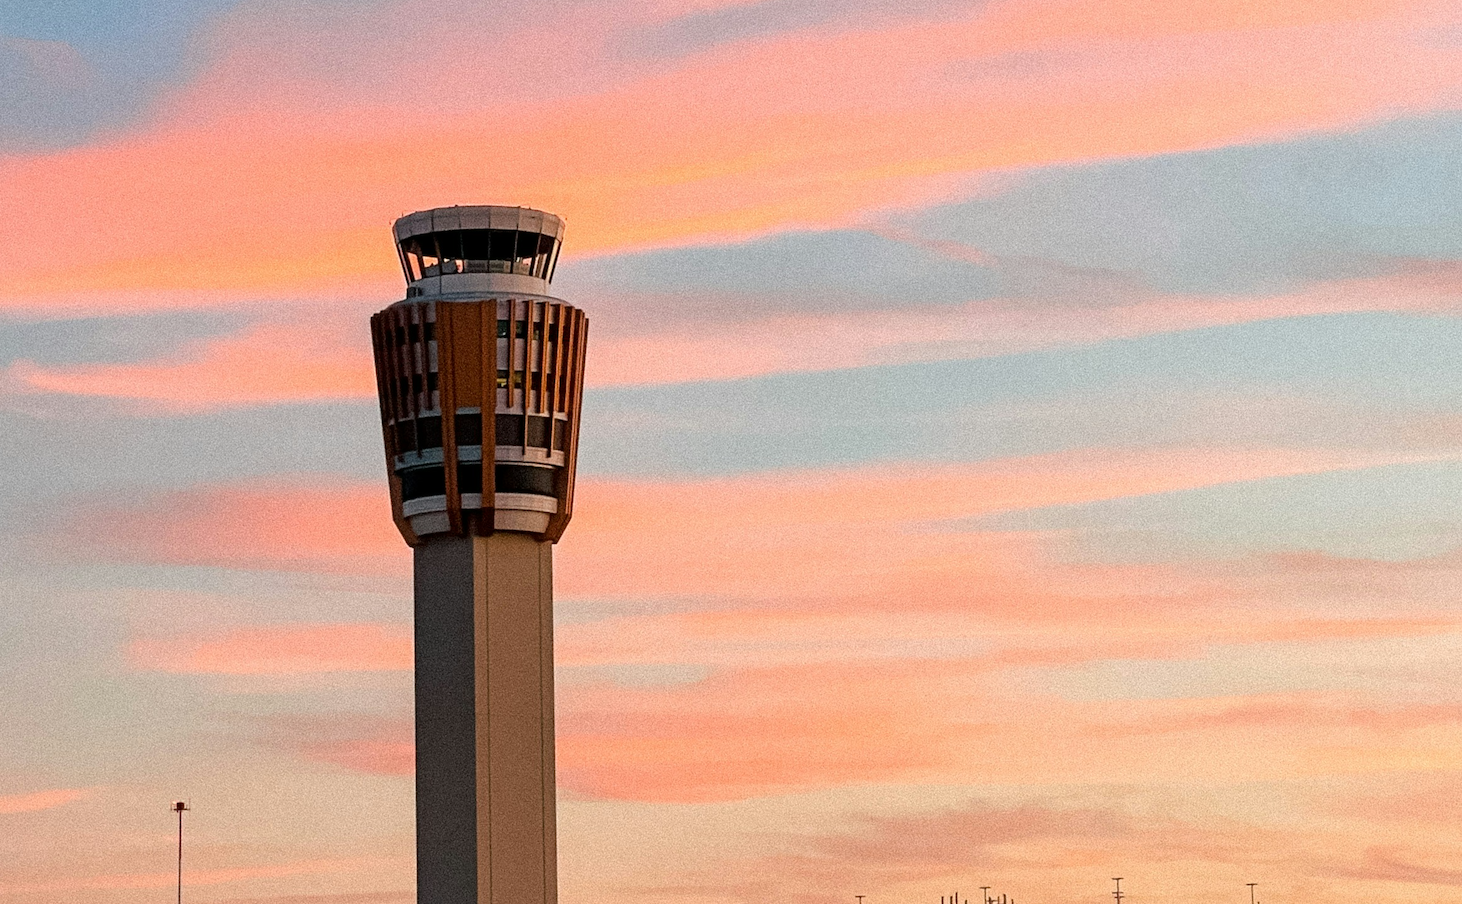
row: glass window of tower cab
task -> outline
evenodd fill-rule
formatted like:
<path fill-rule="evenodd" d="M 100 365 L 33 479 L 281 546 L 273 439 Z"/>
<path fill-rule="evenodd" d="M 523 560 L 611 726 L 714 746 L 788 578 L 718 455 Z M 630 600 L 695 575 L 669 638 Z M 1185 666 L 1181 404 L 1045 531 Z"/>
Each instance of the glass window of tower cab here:
<path fill-rule="evenodd" d="M 440 208 L 405 215 L 395 223 L 394 236 L 407 284 L 405 297 L 371 319 L 394 518 L 409 544 L 433 534 L 485 534 L 508 529 L 557 541 L 571 514 L 587 327 L 583 312 L 548 293 L 565 227 L 554 214 L 518 207 L 475 206 Z"/>
<path fill-rule="evenodd" d="M 563 234 L 563 223 L 556 215 L 517 207 L 452 207 L 420 212 L 399 219 L 395 231 L 402 267 L 408 283 L 408 297 L 466 291 L 476 282 L 459 278 L 478 274 L 499 274 L 526 277 L 547 283 L 552 279 Z"/>

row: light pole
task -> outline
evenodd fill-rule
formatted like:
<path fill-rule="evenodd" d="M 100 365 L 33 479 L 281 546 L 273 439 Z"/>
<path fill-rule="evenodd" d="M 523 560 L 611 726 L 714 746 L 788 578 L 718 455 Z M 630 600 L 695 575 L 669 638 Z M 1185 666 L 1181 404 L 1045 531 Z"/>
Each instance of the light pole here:
<path fill-rule="evenodd" d="M 1120 904 L 1125 896 L 1120 887 L 1120 882 L 1122 881 L 1122 877 L 1114 877 L 1113 880 L 1116 884 L 1116 889 L 1113 894 L 1116 904 Z"/>
<path fill-rule="evenodd" d="M 183 813 L 190 809 L 184 801 L 176 801 L 172 808 L 177 814 L 178 821 L 177 896 L 178 904 L 181 904 L 182 878 L 183 836 Z"/>
<path fill-rule="evenodd" d="M 981 904 L 990 904 L 990 898 L 988 894 L 991 887 L 987 886 L 980 887 L 982 894 L 982 900 Z"/>
<path fill-rule="evenodd" d="M 1255 890 L 1257 883 L 1251 882 L 1246 883 L 1250 891 L 1251 904 L 1257 904 L 1255 897 Z"/>

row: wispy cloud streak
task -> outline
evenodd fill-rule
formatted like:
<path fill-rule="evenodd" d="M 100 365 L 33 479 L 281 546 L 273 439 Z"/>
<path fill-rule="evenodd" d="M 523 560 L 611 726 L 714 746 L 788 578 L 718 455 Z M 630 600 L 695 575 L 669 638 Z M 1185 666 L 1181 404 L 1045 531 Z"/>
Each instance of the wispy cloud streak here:
<path fill-rule="evenodd" d="M 1255 13 L 1250 5 L 1176 2 L 1135 6 L 1115 18 L 1088 5 L 1068 4 L 1052 15 L 1027 2 L 998 4 L 960 20 L 943 15 L 875 30 L 789 33 L 651 67 L 606 61 L 604 40 L 580 25 L 564 43 L 522 42 L 539 53 L 558 46 L 565 72 L 611 88 L 582 94 L 550 79 L 545 95 L 507 96 L 467 89 L 465 110 L 447 103 L 432 84 L 475 85 L 449 47 L 472 46 L 474 15 L 445 15 L 439 6 L 403 2 L 382 15 L 317 24 L 261 6 L 232 18 L 217 37 L 214 68 L 167 103 L 155 124 L 92 148 L 11 159 L 0 173 L 0 193 L 19 202 L 0 234 L 0 304 L 12 310 L 90 303 L 105 308 L 111 292 L 207 290 L 240 294 L 337 293 L 342 284 L 389 278 L 392 256 L 380 254 L 382 224 L 406 208 L 459 199 L 465 165 L 480 196 L 521 198 L 569 216 L 578 250 L 599 252 L 760 234 L 790 226 L 856 223 L 878 209 L 947 199 L 975 175 L 997 169 L 1167 152 L 1355 126 L 1385 116 L 1445 108 L 1457 86 L 1453 52 L 1426 32 L 1452 23 L 1447 10 L 1425 3 L 1286 3 L 1278 13 Z M 429 37 L 450 70 L 397 45 Z M 383 115 L 414 135 L 409 145 L 379 137 Z M 371 23 L 380 20 L 422 22 L 393 40 Z M 362 78 L 320 78 L 327 58 Z M 495 149 L 492 168 L 465 164 L 481 146 Z M 623 8 L 575 8 L 590 23 Z M 857 109 L 849 108 L 847 84 L 858 84 Z M 36 236 L 46 236 L 47 255 L 31 251 Z"/>
<path fill-rule="evenodd" d="M 310 625 L 245 627 L 203 636 L 140 639 L 132 643 L 128 651 L 129 664 L 136 669 L 184 674 L 255 676 L 409 670 L 413 664 L 410 630 L 401 626 L 370 624 L 314 624 Z"/>
<path fill-rule="evenodd" d="M 0 815 L 5 815 L 36 812 L 52 809 L 89 797 L 93 793 L 91 789 L 63 788 L 8 795 L 0 795 Z"/>

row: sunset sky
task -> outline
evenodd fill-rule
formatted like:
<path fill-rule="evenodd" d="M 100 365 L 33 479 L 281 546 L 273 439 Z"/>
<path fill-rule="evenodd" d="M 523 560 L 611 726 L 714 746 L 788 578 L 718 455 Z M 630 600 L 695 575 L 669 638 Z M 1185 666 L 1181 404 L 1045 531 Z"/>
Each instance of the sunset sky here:
<path fill-rule="evenodd" d="M 554 293 L 588 311 L 591 327 L 576 516 L 556 554 L 560 895 L 572 904 L 928 904 L 987 885 L 1026 904 L 1101 904 L 1119 874 L 1132 904 L 1198 904 L 1298 902 L 1462 902 L 1462 9 L 1455 0 L 239 0 L 0 0 L 0 833 L 0 904 L 144 904 L 173 894 L 174 799 L 190 800 L 186 900 L 200 904 L 397 904 L 414 901 L 410 555 L 390 520 L 366 319 L 404 293 L 389 226 L 403 212 L 454 203 L 528 205 L 561 214 L 568 225 Z"/>

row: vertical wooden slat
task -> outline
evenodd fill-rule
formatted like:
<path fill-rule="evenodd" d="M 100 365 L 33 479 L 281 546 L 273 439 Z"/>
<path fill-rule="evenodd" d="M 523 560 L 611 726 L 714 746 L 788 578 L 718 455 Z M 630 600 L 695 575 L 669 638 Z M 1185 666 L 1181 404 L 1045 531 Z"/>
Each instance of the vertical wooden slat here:
<path fill-rule="evenodd" d="M 383 343 L 380 326 L 381 315 L 377 314 L 371 318 L 370 323 L 373 352 L 382 422 L 388 466 L 394 465 L 395 445 L 393 430 L 387 430 L 390 420 L 388 406 L 389 404 L 386 379 L 384 374 L 386 362 L 385 354 L 386 350 Z"/>
<path fill-rule="evenodd" d="M 393 345 L 394 350 L 393 361 L 395 373 L 398 380 L 397 389 L 402 418 L 414 418 L 414 409 L 410 397 L 408 354 L 403 316 L 403 307 L 393 309 L 392 326 L 393 332 L 399 330 L 400 340 Z M 404 374 L 407 378 L 407 384 L 403 387 L 399 380 Z"/>
<path fill-rule="evenodd" d="M 523 305 L 524 311 L 524 358 L 522 375 L 523 379 L 522 410 L 522 438 L 521 451 L 526 460 L 528 448 L 528 421 L 530 410 L 532 343 L 533 301 L 525 300 Z"/>
<path fill-rule="evenodd" d="M 403 334 L 403 341 L 400 347 L 400 359 L 406 378 L 404 397 L 407 403 L 407 412 L 415 421 L 420 417 L 419 395 L 415 390 L 413 378 L 415 371 L 415 349 L 410 340 L 410 331 L 411 315 L 410 306 L 404 306 L 399 313 L 399 324 Z M 420 451 L 420 436 L 418 431 L 416 449 Z"/>
<path fill-rule="evenodd" d="M 421 414 L 431 412 L 431 390 L 427 385 L 427 373 L 431 368 L 431 361 L 427 361 L 427 306 L 422 304 L 412 307 L 411 320 L 406 327 L 406 341 L 411 342 L 411 323 L 417 324 L 417 341 L 411 343 L 411 366 L 421 368 L 421 392 L 412 392 Z"/>
<path fill-rule="evenodd" d="M 508 305 L 507 380 L 507 408 L 511 411 L 515 406 L 515 382 L 514 378 L 515 370 L 515 354 L 517 327 L 517 299 L 509 299 Z"/>
<path fill-rule="evenodd" d="M 563 524 L 565 528 L 572 514 L 576 481 L 577 450 L 579 442 L 587 346 L 587 317 L 580 311 L 576 311 L 576 352 L 573 378 L 571 427 L 568 453 L 566 457 L 567 489 L 563 515 Z"/>
<path fill-rule="evenodd" d="M 573 331 L 573 346 L 569 359 L 571 372 L 568 384 L 569 425 L 570 433 L 564 466 L 560 471 L 558 491 L 559 510 L 550 520 L 544 534 L 545 539 L 555 542 L 561 537 L 569 522 L 572 512 L 580 416 L 582 405 L 583 378 L 587 339 L 587 320 L 581 312 L 575 309 L 570 314 Z"/>
<path fill-rule="evenodd" d="M 495 451 L 497 396 L 496 374 L 498 369 L 497 347 L 498 302 L 494 299 L 481 303 L 481 341 L 480 345 L 482 398 L 482 513 L 478 528 L 482 535 L 490 534 L 493 529 L 495 498 Z"/>
<path fill-rule="evenodd" d="M 546 444 L 547 454 L 551 457 L 553 449 L 553 406 L 554 402 L 553 389 L 549 377 L 550 358 L 549 354 L 551 330 L 556 307 L 551 303 L 545 302 L 543 306 L 543 327 L 540 353 L 541 367 L 540 414 L 548 416 L 548 434 Z"/>
<path fill-rule="evenodd" d="M 554 451 L 565 451 L 561 448 L 557 448 L 554 439 L 559 412 L 566 411 L 565 387 L 566 351 L 569 340 L 568 326 L 571 319 L 570 313 L 572 309 L 562 303 L 555 303 L 556 340 L 554 350 L 553 383 L 553 396 L 549 407 L 550 423 L 550 455 Z"/>
<path fill-rule="evenodd" d="M 395 420 L 397 416 L 395 404 L 396 388 L 391 356 L 392 340 L 389 312 L 381 312 L 371 318 L 372 335 L 388 475 L 388 482 L 393 520 L 408 545 L 415 546 L 419 539 L 403 513 L 402 482 L 394 467 L 397 452 Z"/>
<path fill-rule="evenodd" d="M 549 380 L 549 366 L 556 363 L 557 347 L 555 343 L 552 359 L 548 354 L 551 326 L 557 323 L 558 313 L 558 305 L 551 303 L 545 303 L 545 323 L 543 336 L 545 369 L 543 375 L 544 407 L 550 418 L 550 432 L 548 448 L 551 454 L 553 448 L 552 425 L 552 417 L 557 403 L 556 386 L 556 376 L 554 381 Z"/>
<path fill-rule="evenodd" d="M 388 309 L 380 313 L 381 327 L 386 345 L 383 354 L 384 372 L 387 380 L 388 394 L 392 419 L 397 422 L 403 417 L 397 382 L 397 354 L 394 350 L 393 313 Z"/>
<path fill-rule="evenodd" d="M 396 355 L 392 351 L 395 346 L 395 335 L 390 324 L 392 314 L 388 308 L 376 315 L 380 318 L 380 333 L 385 344 L 380 355 L 379 365 L 386 380 L 386 394 L 383 398 L 383 405 L 390 405 L 390 421 L 401 421 L 401 403 L 396 396 Z"/>
<path fill-rule="evenodd" d="M 479 345 L 480 327 L 479 320 L 483 311 L 482 303 L 457 303 L 454 326 L 453 359 L 457 375 L 456 397 L 459 407 L 483 406 L 483 401 L 477 394 L 482 384 L 479 370 L 482 365 L 481 349 Z"/>
<path fill-rule="evenodd" d="M 537 395 L 537 410 L 540 415 L 544 413 L 546 407 L 545 400 L 548 388 L 547 383 L 547 357 L 549 330 L 549 304 L 539 302 L 541 331 L 539 359 L 539 387 Z M 549 442 L 551 447 L 551 434 Z"/>
<path fill-rule="evenodd" d="M 555 382 L 555 410 L 567 413 L 566 384 L 568 328 L 572 320 L 571 309 L 559 303 L 558 328 L 558 333 L 556 345 Z"/>
<path fill-rule="evenodd" d="M 446 503 L 449 531 L 459 536 L 462 532 L 462 503 L 457 471 L 458 455 L 455 427 L 456 402 L 454 356 L 454 306 L 450 304 L 436 303 L 437 317 L 435 331 L 438 355 L 438 390 L 440 402 L 442 442 Z M 422 335 L 425 366 L 429 367 L 429 346 L 425 343 L 424 320 Z"/>
<path fill-rule="evenodd" d="M 406 363 L 407 349 L 402 318 L 402 310 L 397 308 L 392 311 L 391 327 L 393 334 L 393 353 L 392 357 L 393 375 L 396 379 L 396 390 L 399 419 L 409 419 L 414 418 L 409 389 L 409 369 Z M 408 377 L 408 383 L 404 390 L 400 379 L 404 374 Z M 402 330 L 400 341 L 395 341 L 397 329 Z M 413 422 L 412 427 L 414 437 L 415 426 Z M 413 448 L 419 449 L 419 444 Z"/>
<path fill-rule="evenodd" d="M 394 462 L 396 447 L 390 407 L 390 395 L 386 376 L 387 366 L 387 351 L 381 327 L 382 314 L 378 313 L 371 318 L 370 323 L 374 362 L 377 379 L 378 396 L 388 470 L 394 470 Z"/>

